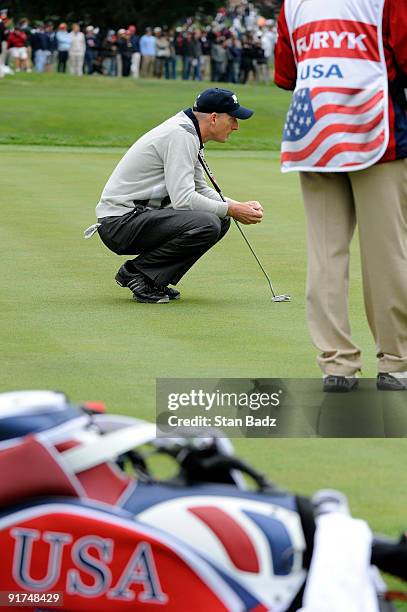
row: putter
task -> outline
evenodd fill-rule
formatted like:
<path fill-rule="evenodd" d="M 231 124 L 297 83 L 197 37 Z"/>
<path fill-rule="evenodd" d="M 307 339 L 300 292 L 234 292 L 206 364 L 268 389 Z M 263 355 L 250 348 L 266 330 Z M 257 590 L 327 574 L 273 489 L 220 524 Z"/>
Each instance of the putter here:
<path fill-rule="evenodd" d="M 238 229 L 251 252 L 263 273 L 268 283 L 272 296 L 272 302 L 287 302 L 291 301 L 291 297 L 287 294 L 276 295 L 270 278 L 258 257 L 240 225 L 236 219 L 233 219 Z M 221 190 L 206 161 L 200 152 L 198 154 L 198 158 L 205 172 L 209 178 L 213 186 L 223 201 L 227 202 Z"/>

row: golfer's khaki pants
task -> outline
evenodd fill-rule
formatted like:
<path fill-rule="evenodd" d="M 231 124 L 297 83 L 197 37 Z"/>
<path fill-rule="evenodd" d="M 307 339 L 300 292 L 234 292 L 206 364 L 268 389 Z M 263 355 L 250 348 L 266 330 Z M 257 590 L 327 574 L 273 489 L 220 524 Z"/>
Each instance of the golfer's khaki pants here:
<path fill-rule="evenodd" d="M 360 350 L 352 340 L 348 312 L 349 250 L 357 221 L 359 234 L 364 300 L 368 322 L 376 344 L 379 372 L 407 372 L 407 159 L 375 165 L 365 170 L 346 173 L 301 173 L 301 183 L 308 225 L 308 268 L 306 297 L 308 322 L 312 340 L 321 353 L 317 360 L 324 374 L 352 375 L 362 367 Z"/>

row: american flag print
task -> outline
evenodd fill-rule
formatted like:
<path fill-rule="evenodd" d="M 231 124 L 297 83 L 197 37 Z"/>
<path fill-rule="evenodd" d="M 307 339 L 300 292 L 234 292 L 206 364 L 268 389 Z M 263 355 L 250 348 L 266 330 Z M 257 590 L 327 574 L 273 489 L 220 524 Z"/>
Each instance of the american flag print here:
<path fill-rule="evenodd" d="M 299 88 L 294 93 L 284 128 L 281 156 L 283 170 L 297 169 L 326 171 L 355 168 L 370 165 L 383 149 L 385 141 L 385 93 L 382 89 L 334 87 Z"/>

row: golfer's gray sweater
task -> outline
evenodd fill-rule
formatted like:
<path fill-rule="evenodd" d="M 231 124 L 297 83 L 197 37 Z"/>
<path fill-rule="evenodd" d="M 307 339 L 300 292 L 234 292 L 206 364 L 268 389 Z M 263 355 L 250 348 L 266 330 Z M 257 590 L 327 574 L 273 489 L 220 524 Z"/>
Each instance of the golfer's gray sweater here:
<path fill-rule="evenodd" d="M 202 167 L 197 159 L 200 148 L 200 140 L 192 120 L 182 111 L 138 139 L 120 161 L 106 184 L 96 209 L 97 218 L 109 216 L 121 216 L 134 209 L 134 201 L 148 201 L 148 206 L 160 209 L 163 199 L 169 196 L 171 201 L 169 205 L 175 209 L 181 209 L 211 212 L 222 218 L 226 215 L 228 206 L 215 191 L 207 185 Z"/>

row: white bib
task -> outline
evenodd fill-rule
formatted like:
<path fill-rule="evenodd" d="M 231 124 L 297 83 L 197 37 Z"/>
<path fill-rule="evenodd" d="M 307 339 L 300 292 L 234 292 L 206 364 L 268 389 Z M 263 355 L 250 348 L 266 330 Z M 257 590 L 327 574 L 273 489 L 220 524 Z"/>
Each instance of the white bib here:
<path fill-rule="evenodd" d="M 328 0 L 285 0 L 285 13 L 293 51 L 297 65 L 297 82 L 284 127 L 281 152 L 281 164 L 283 172 L 295 171 L 344 172 L 366 168 L 374 164 L 384 155 L 389 139 L 388 116 L 388 80 L 382 40 L 382 21 L 384 0 Z M 325 13 L 329 14 L 329 19 L 322 18 Z"/>

